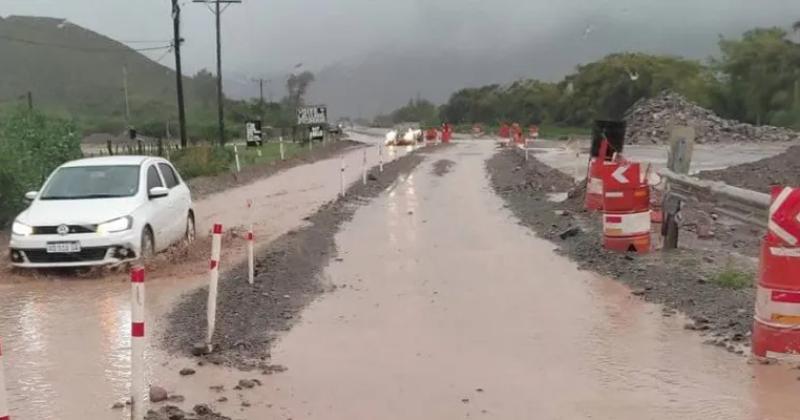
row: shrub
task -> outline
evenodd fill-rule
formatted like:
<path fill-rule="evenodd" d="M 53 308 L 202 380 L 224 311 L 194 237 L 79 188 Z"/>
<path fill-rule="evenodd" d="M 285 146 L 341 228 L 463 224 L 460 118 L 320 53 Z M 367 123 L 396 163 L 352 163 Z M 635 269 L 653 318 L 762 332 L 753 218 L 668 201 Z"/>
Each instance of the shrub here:
<path fill-rule="evenodd" d="M 189 179 L 200 176 L 208 176 L 217 174 L 230 169 L 230 166 L 233 160 L 233 151 L 223 148 L 204 145 L 205 146 L 193 146 L 174 152 L 171 156 L 171 161 L 179 171 L 182 177 Z"/>
<path fill-rule="evenodd" d="M 23 195 L 26 191 L 39 189 L 49 173 L 64 162 L 82 157 L 80 142 L 81 137 L 72 121 L 48 116 L 40 112 L 20 109 L 9 114 L 0 121 L 0 226 L 6 225 L 25 205 Z"/>

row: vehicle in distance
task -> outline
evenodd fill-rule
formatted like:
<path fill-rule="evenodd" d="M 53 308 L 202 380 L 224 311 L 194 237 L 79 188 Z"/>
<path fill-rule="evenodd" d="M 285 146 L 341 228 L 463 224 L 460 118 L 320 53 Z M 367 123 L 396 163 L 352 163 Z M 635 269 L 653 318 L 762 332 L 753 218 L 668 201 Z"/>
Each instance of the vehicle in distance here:
<path fill-rule="evenodd" d="M 48 177 L 40 191 L 32 191 L 25 194 L 30 206 L 19 214 L 13 223 L 9 249 L 11 262 L 13 266 L 35 268 L 88 266 L 112 264 L 151 256 L 183 240 L 192 241 L 196 234 L 194 213 L 189 189 L 171 163 L 162 158 L 139 156 L 115 156 L 76 160 L 63 164 Z"/>

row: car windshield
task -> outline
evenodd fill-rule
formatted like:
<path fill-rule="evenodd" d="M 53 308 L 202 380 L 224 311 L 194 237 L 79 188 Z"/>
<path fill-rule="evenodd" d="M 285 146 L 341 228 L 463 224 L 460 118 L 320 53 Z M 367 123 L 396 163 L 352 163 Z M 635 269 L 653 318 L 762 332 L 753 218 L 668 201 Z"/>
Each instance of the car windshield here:
<path fill-rule="evenodd" d="M 47 184 L 39 198 L 43 200 L 109 198 L 134 196 L 137 192 L 139 187 L 139 166 L 133 165 L 120 165 L 116 166 L 97 166 L 67 167 L 58 169 Z"/>

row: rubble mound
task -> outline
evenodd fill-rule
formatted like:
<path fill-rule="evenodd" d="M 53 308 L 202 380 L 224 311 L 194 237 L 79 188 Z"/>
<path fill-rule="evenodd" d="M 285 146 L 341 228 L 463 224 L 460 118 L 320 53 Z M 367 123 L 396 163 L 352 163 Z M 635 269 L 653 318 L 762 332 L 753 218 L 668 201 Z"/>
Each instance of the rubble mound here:
<path fill-rule="evenodd" d="M 800 133 L 784 128 L 769 126 L 757 126 L 719 117 L 713 111 L 706 109 L 691 102 L 681 95 L 670 91 L 666 91 L 655 97 L 639 99 L 626 113 L 625 118 L 627 125 L 627 143 L 660 143 L 668 141 L 671 127 L 678 125 L 689 126 L 695 129 L 697 143 L 765 142 L 788 142 L 800 139 Z"/>

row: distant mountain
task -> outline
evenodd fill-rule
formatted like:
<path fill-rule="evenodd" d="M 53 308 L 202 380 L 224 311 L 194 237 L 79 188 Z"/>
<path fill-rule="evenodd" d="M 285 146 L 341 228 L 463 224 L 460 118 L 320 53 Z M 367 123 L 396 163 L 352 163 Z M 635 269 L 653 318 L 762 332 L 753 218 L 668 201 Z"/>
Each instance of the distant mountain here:
<path fill-rule="evenodd" d="M 0 104 L 6 105 L 19 101 L 30 91 L 36 106 L 94 118 L 112 117 L 118 119 L 124 117 L 123 80 L 123 67 L 127 68 L 129 97 L 134 117 L 140 112 L 163 112 L 167 118 L 176 111 L 175 72 L 119 42 L 61 19 L 34 17 L 11 16 L 0 20 Z M 195 99 L 194 91 L 200 91 L 191 78 L 185 78 L 185 85 L 190 101 Z M 167 46 L 164 44 L 142 44 L 142 48 Z M 164 60 L 172 60 L 172 55 L 164 48 Z"/>

